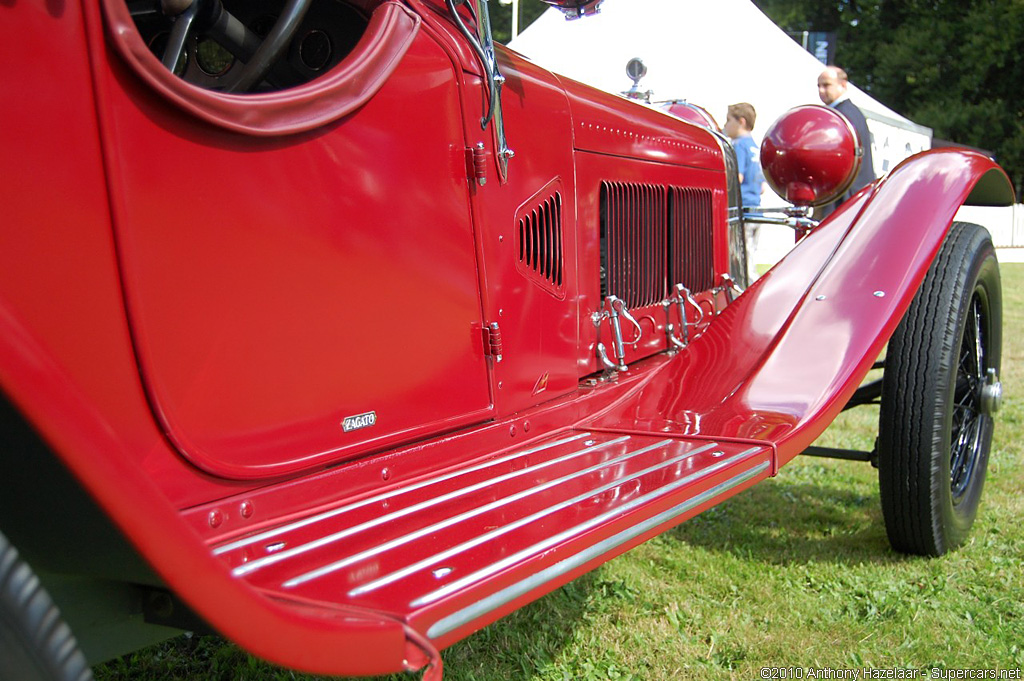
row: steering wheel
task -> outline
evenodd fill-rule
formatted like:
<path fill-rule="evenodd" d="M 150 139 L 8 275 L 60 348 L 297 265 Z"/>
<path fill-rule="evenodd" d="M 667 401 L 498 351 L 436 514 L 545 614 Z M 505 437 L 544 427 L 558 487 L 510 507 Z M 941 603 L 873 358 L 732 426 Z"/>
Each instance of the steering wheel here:
<path fill-rule="evenodd" d="M 266 37 L 262 39 L 226 10 L 220 0 L 160 0 L 161 9 L 166 16 L 175 16 L 169 39 L 161 59 L 162 63 L 173 72 L 188 49 L 189 38 L 197 34 L 213 39 L 244 64 L 230 76 L 223 89 L 229 92 L 247 92 L 260 83 L 278 60 L 296 32 L 313 0 L 287 0 L 278 18 Z"/>

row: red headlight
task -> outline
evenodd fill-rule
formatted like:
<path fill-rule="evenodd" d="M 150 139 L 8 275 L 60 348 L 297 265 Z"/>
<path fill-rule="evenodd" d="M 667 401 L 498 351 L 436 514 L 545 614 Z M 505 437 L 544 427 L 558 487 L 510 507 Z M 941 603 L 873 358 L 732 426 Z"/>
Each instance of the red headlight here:
<path fill-rule="evenodd" d="M 775 192 L 795 205 L 819 206 L 831 202 L 846 190 L 857 174 L 862 155 L 862 149 L 855 130 L 845 117 L 833 109 L 816 105 L 803 105 L 790 110 L 773 123 L 765 135 L 761 147 L 761 162 L 766 180 Z"/>

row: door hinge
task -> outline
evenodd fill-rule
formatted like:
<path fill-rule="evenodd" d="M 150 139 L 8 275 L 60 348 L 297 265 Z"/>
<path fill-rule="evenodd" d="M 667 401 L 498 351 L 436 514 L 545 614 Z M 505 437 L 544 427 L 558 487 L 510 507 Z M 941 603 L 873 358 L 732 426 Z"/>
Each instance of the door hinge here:
<path fill-rule="evenodd" d="M 500 328 L 498 322 L 493 322 L 484 327 L 484 351 L 486 355 L 494 358 L 495 362 L 501 362 L 503 358 L 503 346 Z"/>
<path fill-rule="evenodd" d="M 472 179 L 480 186 L 486 185 L 487 181 L 487 153 L 482 141 L 470 149 Z"/>

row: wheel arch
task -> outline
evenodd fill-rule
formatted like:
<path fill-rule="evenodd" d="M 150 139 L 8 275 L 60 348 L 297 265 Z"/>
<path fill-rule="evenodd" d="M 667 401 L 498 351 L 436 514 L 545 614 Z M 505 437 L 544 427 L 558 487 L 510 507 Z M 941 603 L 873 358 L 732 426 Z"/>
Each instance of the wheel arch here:
<path fill-rule="evenodd" d="M 982 173 L 977 179 L 969 194 L 964 201 L 964 205 L 981 206 L 1005 206 L 1012 205 L 1015 201 L 1015 194 L 1013 186 L 1005 172 L 1000 167 L 994 167 Z"/>
<path fill-rule="evenodd" d="M 850 220 L 848 231 L 800 302 L 773 355 L 792 343 L 793 361 L 802 361 L 800 349 L 822 324 L 818 303 L 828 302 L 836 306 L 828 313 L 833 322 L 857 326 L 856 339 L 846 351 L 845 367 L 838 372 L 832 383 L 802 420 L 819 423 L 801 433 L 799 427 L 779 441 L 779 465 L 793 459 L 823 431 L 852 395 L 899 324 L 936 257 L 960 207 L 965 205 L 988 206 L 1011 206 L 1015 200 L 1014 187 L 1003 169 L 987 156 L 973 151 L 939 149 L 923 152 L 907 159 L 881 180 L 861 191 L 830 219 Z"/>

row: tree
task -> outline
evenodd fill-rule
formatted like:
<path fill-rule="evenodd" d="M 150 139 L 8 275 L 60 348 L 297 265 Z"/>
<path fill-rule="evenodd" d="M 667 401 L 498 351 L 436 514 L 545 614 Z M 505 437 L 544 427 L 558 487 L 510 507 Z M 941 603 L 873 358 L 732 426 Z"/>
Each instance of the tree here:
<path fill-rule="evenodd" d="M 888 106 L 918 123 L 933 128 L 935 137 L 992 151 L 1011 177 L 1019 195 L 1024 191 L 1024 105 L 1019 95 L 1019 83 L 1024 81 L 1024 0 L 881 0 L 874 2 L 844 0 L 822 3 L 811 0 L 754 0 L 760 9 L 786 31 L 818 30 L 837 31 L 838 43 L 836 61 L 844 67 L 857 85 Z"/>
<path fill-rule="evenodd" d="M 492 28 L 494 39 L 500 43 L 506 44 L 510 41 L 512 18 L 512 6 L 502 4 L 489 0 L 489 11 L 492 21 Z M 549 7 L 540 0 L 519 0 L 519 26 L 521 30 L 530 24 Z"/>

